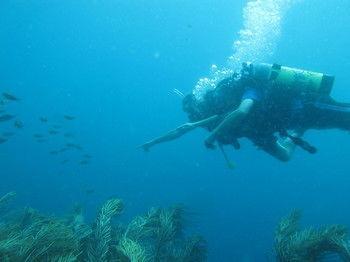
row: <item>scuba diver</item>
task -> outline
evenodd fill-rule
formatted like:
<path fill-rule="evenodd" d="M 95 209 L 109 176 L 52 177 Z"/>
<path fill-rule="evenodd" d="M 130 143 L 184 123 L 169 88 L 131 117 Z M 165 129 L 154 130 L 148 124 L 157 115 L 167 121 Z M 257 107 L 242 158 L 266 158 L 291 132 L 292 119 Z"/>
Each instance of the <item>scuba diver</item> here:
<path fill-rule="evenodd" d="M 329 75 L 282 66 L 277 64 L 254 63 L 243 63 L 242 70 L 223 80 L 212 90 L 206 92 L 203 98 L 199 100 L 192 93 L 183 98 L 183 109 L 187 114 L 190 122 L 181 126 L 140 146 L 146 151 L 157 144 L 173 140 L 198 127 L 206 128 L 210 133 L 205 142 L 205 146 L 210 149 L 215 149 L 217 144 L 224 154 L 226 161 L 227 157 L 223 149 L 222 145 L 231 145 L 236 149 L 240 149 L 239 138 L 248 138 L 259 148 L 276 158 L 285 162 L 290 160 L 297 145 L 311 154 L 317 153 L 317 149 L 301 138 L 304 133 L 311 129 L 329 129 L 333 128 L 350 131 L 350 103 L 341 103 L 334 100 L 330 95 L 335 77 Z"/>

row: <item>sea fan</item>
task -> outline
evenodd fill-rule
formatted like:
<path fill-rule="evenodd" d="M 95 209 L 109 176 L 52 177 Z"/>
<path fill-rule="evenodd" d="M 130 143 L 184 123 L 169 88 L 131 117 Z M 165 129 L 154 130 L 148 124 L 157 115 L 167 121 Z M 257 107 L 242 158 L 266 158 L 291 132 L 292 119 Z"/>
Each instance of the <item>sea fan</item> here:
<path fill-rule="evenodd" d="M 150 261 L 150 259 L 147 255 L 146 251 L 142 245 L 135 241 L 131 239 L 124 237 L 120 242 L 118 246 L 118 250 L 131 262 L 146 262 Z"/>
<path fill-rule="evenodd" d="M 88 253 L 88 257 L 89 261 L 96 261 L 101 262 L 108 261 L 108 256 L 110 251 L 110 247 L 112 239 L 111 233 L 112 231 L 111 221 L 112 217 L 121 213 L 123 209 L 123 204 L 121 200 L 117 199 L 111 199 L 106 202 L 102 208 L 99 214 L 93 231 L 93 235 L 90 241 L 90 245 Z"/>
<path fill-rule="evenodd" d="M 191 262 L 199 262 L 206 261 L 207 259 L 207 244 L 203 237 L 198 236 L 194 236 L 187 239 L 185 241 L 181 241 L 173 250 L 173 256 L 172 261 Z"/>
<path fill-rule="evenodd" d="M 7 210 L 7 207 L 9 203 L 10 202 L 16 197 L 16 193 L 14 192 L 10 192 L 6 194 L 0 198 L 0 212 L 3 212 Z"/>
<path fill-rule="evenodd" d="M 338 225 L 333 225 L 317 229 L 309 228 L 301 231 L 299 228 L 300 213 L 294 210 L 290 215 L 283 219 L 277 227 L 275 239 L 275 248 L 277 261 L 282 262 L 287 262 L 292 261 L 296 262 L 311 261 L 321 261 L 327 254 L 332 253 L 338 254 L 344 261 L 350 261 L 349 243 L 347 239 L 347 231 L 345 227 Z"/>

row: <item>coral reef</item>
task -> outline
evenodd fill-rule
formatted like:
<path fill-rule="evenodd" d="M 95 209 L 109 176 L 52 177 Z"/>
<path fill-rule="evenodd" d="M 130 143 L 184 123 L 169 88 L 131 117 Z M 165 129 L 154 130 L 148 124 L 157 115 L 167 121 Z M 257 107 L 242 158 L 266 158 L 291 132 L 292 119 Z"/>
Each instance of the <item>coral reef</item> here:
<path fill-rule="evenodd" d="M 348 234 L 346 228 L 340 225 L 333 225 L 320 228 L 319 229 L 309 228 L 302 230 L 300 228 L 300 221 L 301 215 L 300 211 L 293 211 L 287 217 L 283 218 L 276 229 L 275 238 L 275 249 L 277 262 L 308 262 L 321 261 L 331 254 L 337 255 L 342 261 L 350 261 L 350 244 L 348 240 Z"/>
<path fill-rule="evenodd" d="M 152 262 L 168 261 L 181 262 L 193 262 L 206 261 L 206 242 L 201 236 L 186 236 L 184 219 L 185 213 L 183 208 L 177 206 L 166 209 L 160 208 L 153 208 L 145 215 L 136 217 L 125 227 L 113 220 L 123 212 L 123 202 L 118 199 L 110 199 L 102 207 L 94 223 L 90 225 L 85 222 L 81 207 L 75 207 L 72 214 L 64 218 L 45 216 L 31 208 L 10 212 L 0 215 L 0 261 L 58 261 L 62 262 L 75 261 L 85 261 Z M 16 193 L 10 193 L 0 198 L 0 210 L 7 206 Z"/>
<path fill-rule="evenodd" d="M 104 262 L 110 260 L 110 251 L 112 239 L 112 226 L 111 221 L 112 217 L 116 216 L 116 215 L 121 213 L 123 209 L 123 205 L 120 199 L 111 199 L 106 202 L 102 208 L 99 214 L 96 222 L 94 226 L 92 231 L 93 233 L 90 239 L 90 243 L 89 247 L 88 254 L 89 261 L 97 261 Z"/>
<path fill-rule="evenodd" d="M 188 238 L 184 238 L 184 211 L 182 207 L 176 206 L 168 209 L 152 208 L 147 215 L 136 217 L 128 226 L 122 236 L 122 240 L 118 248 L 120 252 L 131 261 L 184 261 L 188 262 L 193 261 L 206 261 L 206 244 L 203 238 L 195 236 Z M 136 253 L 138 257 L 134 257 Z"/>

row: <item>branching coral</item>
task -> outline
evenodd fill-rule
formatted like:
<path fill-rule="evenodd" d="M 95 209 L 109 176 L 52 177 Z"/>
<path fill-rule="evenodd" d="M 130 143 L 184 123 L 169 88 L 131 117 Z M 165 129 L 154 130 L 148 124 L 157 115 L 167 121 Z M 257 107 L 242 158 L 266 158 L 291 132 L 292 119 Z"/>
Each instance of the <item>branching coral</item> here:
<path fill-rule="evenodd" d="M 13 200 L 16 196 L 16 193 L 14 192 L 10 192 L 6 194 L 0 198 L 0 211 L 2 211 L 6 210 L 8 203 Z"/>
<path fill-rule="evenodd" d="M 100 212 L 97 219 L 93 234 L 93 238 L 91 240 L 89 254 L 88 252 L 89 261 L 98 261 L 102 262 L 104 261 L 108 261 L 108 256 L 110 251 L 110 247 L 112 239 L 111 233 L 112 231 L 112 226 L 111 221 L 112 217 L 116 215 L 121 213 L 123 209 L 123 204 L 121 200 L 117 199 L 111 199 L 105 203 Z"/>
<path fill-rule="evenodd" d="M 206 254 L 207 246 L 206 242 L 202 237 L 198 236 L 194 236 L 189 238 L 184 241 L 182 245 L 180 245 L 178 249 L 174 249 L 173 252 L 172 257 L 172 261 L 191 262 L 206 261 Z"/>
<path fill-rule="evenodd" d="M 131 239 L 124 237 L 123 237 L 119 244 L 118 249 L 125 257 L 128 261 L 133 262 L 146 262 L 150 261 L 150 259 L 147 255 L 146 251 L 142 245 L 135 241 Z"/>
<path fill-rule="evenodd" d="M 10 192 L 6 194 L 0 198 L 0 206 L 6 204 L 13 199 L 16 195 L 16 193 L 14 192 Z"/>
<path fill-rule="evenodd" d="M 183 208 L 179 206 L 176 206 L 168 209 L 153 208 L 144 216 L 136 217 L 128 226 L 123 236 L 123 240 L 132 247 L 135 248 L 134 243 L 136 243 L 143 248 L 141 254 L 147 254 L 147 260 L 154 261 L 206 261 L 206 243 L 203 238 L 195 237 L 187 239 L 184 236 L 184 231 L 185 227 L 184 218 L 185 212 Z M 120 241 L 119 249 L 123 251 L 125 243 Z"/>
<path fill-rule="evenodd" d="M 338 225 L 329 226 L 318 229 L 309 228 L 304 230 L 300 229 L 299 223 L 301 216 L 299 211 L 293 211 L 290 215 L 282 219 L 277 228 L 275 239 L 275 248 L 277 259 L 277 261 L 284 262 L 307 262 L 320 261 L 326 254 L 333 253 L 337 254 L 345 261 L 350 261 L 349 243 L 347 239 L 347 231 L 345 227 Z"/>
<path fill-rule="evenodd" d="M 35 218 L 30 225 L 23 228 L 20 224 L 14 225 L 10 225 L 12 233 L 0 241 L 0 257 L 4 260 L 9 259 L 9 261 L 47 261 L 60 256 L 67 254 L 77 255 L 78 251 L 78 243 L 71 229 L 58 220 L 52 219 L 47 219 Z M 4 236 L 9 229 L 0 229 L 0 235 Z"/>
<path fill-rule="evenodd" d="M 13 212 L 6 217 L 0 217 L 0 261 L 20 262 L 25 261 L 52 261 L 56 262 L 89 261 L 146 262 L 166 261 L 187 262 L 197 262 L 206 260 L 206 243 L 201 237 L 186 237 L 184 233 L 184 211 L 180 206 L 167 209 L 153 208 L 145 215 L 134 218 L 126 227 L 113 223 L 112 218 L 123 211 L 123 202 L 118 199 L 111 199 L 103 205 L 94 224 L 91 226 L 85 223 L 81 207 L 76 207 L 71 215 L 63 219 L 41 215 L 38 211 L 31 208 L 26 208 L 20 212 Z M 2 198 L 2 203 L 7 203 L 15 195 L 11 193 Z"/>

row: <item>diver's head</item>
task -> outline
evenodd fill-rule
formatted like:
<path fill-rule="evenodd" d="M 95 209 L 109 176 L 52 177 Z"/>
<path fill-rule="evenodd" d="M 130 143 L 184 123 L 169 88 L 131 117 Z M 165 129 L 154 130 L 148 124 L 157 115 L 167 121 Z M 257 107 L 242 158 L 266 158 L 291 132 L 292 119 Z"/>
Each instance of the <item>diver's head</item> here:
<path fill-rule="evenodd" d="M 185 113 L 187 113 L 188 116 L 191 120 L 191 116 L 195 114 L 196 111 L 195 108 L 196 103 L 194 95 L 192 93 L 185 96 L 182 101 L 182 108 Z"/>
<path fill-rule="evenodd" d="M 182 107 L 184 112 L 186 112 L 190 121 L 198 121 L 201 119 L 201 115 L 199 107 L 199 103 L 195 96 L 191 93 L 190 93 L 183 98 L 182 103 Z"/>

